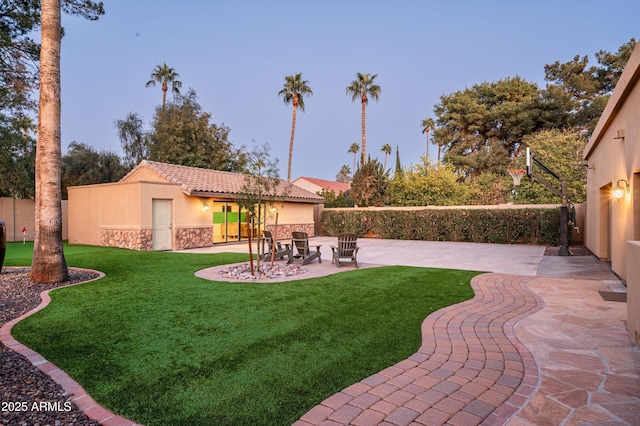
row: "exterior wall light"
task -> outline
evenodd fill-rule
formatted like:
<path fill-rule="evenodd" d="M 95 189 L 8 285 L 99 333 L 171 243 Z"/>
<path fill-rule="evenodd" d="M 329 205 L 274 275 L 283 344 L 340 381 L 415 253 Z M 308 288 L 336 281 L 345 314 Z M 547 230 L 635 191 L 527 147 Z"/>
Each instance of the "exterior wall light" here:
<path fill-rule="evenodd" d="M 619 200 L 624 197 L 625 193 L 630 193 L 630 188 L 628 183 L 626 179 L 621 179 L 617 181 L 617 185 L 613 190 L 613 195 L 615 199 Z M 619 184 L 624 181 L 624 187 Z"/>
<path fill-rule="evenodd" d="M 203 202 L 202 209 L 204 213 L 205 211 L 205 213 L 209 210 L 209 206 L 207 201 Z"/>

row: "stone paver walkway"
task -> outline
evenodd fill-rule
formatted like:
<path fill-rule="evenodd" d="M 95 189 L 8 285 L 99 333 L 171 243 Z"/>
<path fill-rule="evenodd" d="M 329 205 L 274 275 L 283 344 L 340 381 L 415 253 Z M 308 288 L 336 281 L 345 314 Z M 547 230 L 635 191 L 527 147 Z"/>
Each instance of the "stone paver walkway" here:
<path fill-rule="evenodd" d="M 471 284 L 477 296 L 469 301 L 437 311 L 426 319 L 422 324 L 423 344 L 416 354 L 401 362 L 361 381 L 330 397 L 301 417 L 295 426 L 352 424 L 357 425 L 407 425 L 411 424 L 430 425 L 442 424 L 463 425 L 478 424 L 484 420 L 488 424 L 502 424 L 517 411 L 533 392 L 538 380 L 537 370 L 531 354 L 516 338 L 513 329 L 516 322 L 539 307 L 541 302 L 524 285 L 531 277 L 500 274 L 484 274 L 474 278 Z"/>
<path fill-rule="evenodd" d="M 539 277 L 528 281 L 527 287 L 542 298 L 545 304 L 545 308 L 520 321 L 515 327 L 516 335 L 524 342 L 539 367 L 539 385 L 536 393 L 509 422 L 509 424 L 556 425 L 598 424 L 617 425 L 640 425 L 640 350 L 627 333 L 626 326 L 626 303 L 604 301 L 599 294 L 599 290 L 621 291 L 621 286 L 608 289 L 609 281 Z"/>

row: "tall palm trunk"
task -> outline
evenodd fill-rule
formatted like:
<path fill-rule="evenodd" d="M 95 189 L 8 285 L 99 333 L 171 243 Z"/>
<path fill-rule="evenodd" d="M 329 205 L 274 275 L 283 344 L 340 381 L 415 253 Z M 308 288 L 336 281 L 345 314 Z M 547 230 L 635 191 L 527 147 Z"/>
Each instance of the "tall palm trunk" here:
<path fill-rule="evenodd" d="M 426 136 L 426 164 L 428 164 L 429 156 L 429 150 L 428 152 L 429 144 L 429 129 L 427 129 L 425 130 Z"/>
<path fill-rule="evenodd" d="M 41 30 L 42 38 L 40 58 L 40 88 L 38 120 L 38 138 L 36 152 L 36 163 L 35 178 L 36 189 L 34 250 L 30 275 L 32 281 L 43 283 L 53 283 L 67 281 L 68 271 L 63 252 L 62 237 L 61 180 L 61 138 L 60 63 L 61 37 L 61 0 L 41 0 Z"/>
<path fill-rule="evenodd" d="M 291 176 L 292 156 L 294 140 L 297 111 L 298 102 L 297 95 L 298 94 L 294 94 L 293 100 L 292 125 L 291 131 L 290 142 L 288 162 L 288 167 L 287 182 L 291 182 Z"/>
<path fill-rule="evenodd" d="M 362 151 L 361 164 L 365 165 L 366 161 L 366 99 L 367 101 L 366 95 L 363 95 L 361 104 L 362 106 Z"/>
<path fill-rule="evenodd" d="M 165 81 L 163 81 L 162 86 L 162 109 L 166 108 L 165 107 L 167 90 L 168 90 L 167 82 Z"/>

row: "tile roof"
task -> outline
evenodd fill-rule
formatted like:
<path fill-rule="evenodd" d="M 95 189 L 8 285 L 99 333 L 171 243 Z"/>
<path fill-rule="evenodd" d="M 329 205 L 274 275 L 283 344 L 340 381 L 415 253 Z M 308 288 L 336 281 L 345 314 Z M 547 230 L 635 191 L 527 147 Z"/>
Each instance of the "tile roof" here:
<path fill-rule="evenodd" d="M 304 180 L 320 187 L 323 189 L 331 190 L 337 194 L 341 192 L 345 192 L 350 189 L 349 183 L 332 181 L 322 179 L 307 177 L 298 177 L 293 183 L 294 185 L 297 180 Z"/>
<path fill-rule="evenodd" d="M 121 183 L 127 181 L 134 172 L 142 167 L 148 168 L 169 182 L 180 184 L 187 195 L 202 196 L 234 196 L 240 193 L 245 182 L 246 174 L 207 169 L 143 160 L 125 176 L 121 179 Z M 318 203 L 324 202 L 324 198 L 280 179 L 278 190 L 278 194 L 286 194 L 285 199 L 289 201 L 304 201 Z"/>

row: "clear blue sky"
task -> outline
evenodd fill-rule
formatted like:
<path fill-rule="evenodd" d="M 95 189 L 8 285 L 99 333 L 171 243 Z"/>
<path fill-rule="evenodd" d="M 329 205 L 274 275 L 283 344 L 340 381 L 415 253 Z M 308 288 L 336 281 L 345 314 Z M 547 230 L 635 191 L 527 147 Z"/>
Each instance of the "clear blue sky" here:
<path fill-rule="evenodd" d="M 269 143 L 273 158 L 279 159 L 280 176 L 286 179 L 292 107 L 277 96 L 286 76 L 300 71 L 315 94 L 305 100 L 305 113 L 299 112 L 294 145 L 292 179 L 303 176 L 333 180 L 343 164 L 353 167 L 353 155 L 347 152 L 351 143 L 361 141 L 361 108 L 344 91 L 358 72 L 375 74 L 382 90 L 379 102 L 370 101 L 367 110 L 367 153 L 382 160 L 381 147 L 388 142 L 395 149 L 388 161 L 393 167 L 397 145 L 403 166 L 419 163 L 426 147 L 425 135 L 421 133 L 420 121 L 431 115 L 439 97 L 487 81 L 491 82 L 516 75 L 544 87 L 544 64 L 569 61 L 576 55 L 588 55 L 593 64 L 597 50 L 615 51 L 632 37 L 639 39 L 639 1 L 547 0 L 441 0 L 437 1 L 417 0 L 235 0 L 104 0 L 106 15 L 94 22 L 64 15 L 65 36 L 62 47 L 62 152 L 74 141 L 122 154 L 113 122 L 135 111 L 148 124 L 161 100 L 160 86 L 144 88 L 154 67 L 165 62 L 179 73 L 184 89 L 193 88 L 204 111 L 212 113 L 214 123 L 223 123 L 231 128 L 230 138 L 236 146 Z M 435 157 L 436 147 L 430 146 L 430 156 Z"/>

